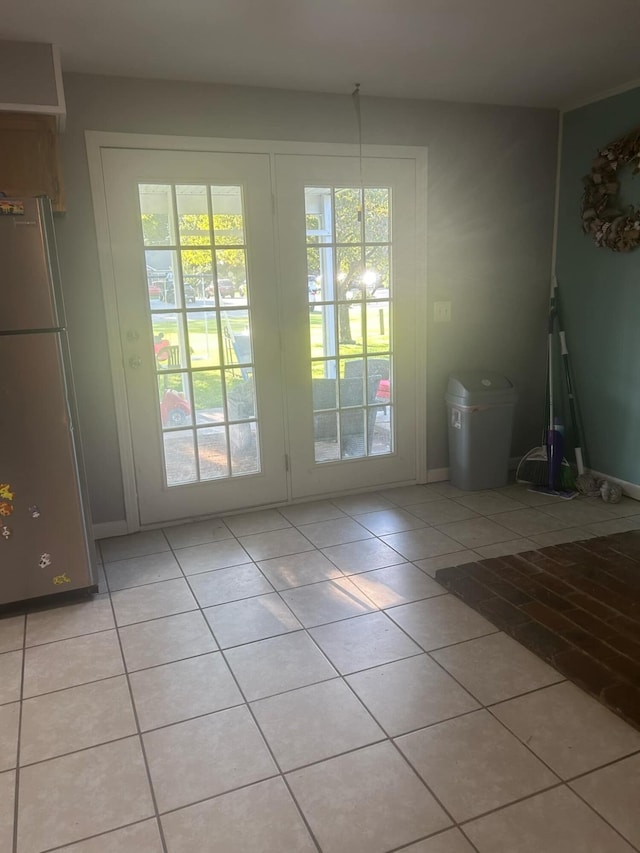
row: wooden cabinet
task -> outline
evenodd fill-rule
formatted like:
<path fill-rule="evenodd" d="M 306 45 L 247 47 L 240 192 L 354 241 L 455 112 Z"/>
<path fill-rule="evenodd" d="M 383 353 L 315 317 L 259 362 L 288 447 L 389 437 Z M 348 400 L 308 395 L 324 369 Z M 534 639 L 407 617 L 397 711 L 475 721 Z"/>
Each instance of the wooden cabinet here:
<path fill-rule="evenodd" d="M 4 192 L 7 196 L 27 196 L 46 195 L 52 200 L 53 211 L 64 211 L 65 207 L 59 161 L 58 135 L 55 116 L 19 113 L 0 112 L 0 192 Z"/>

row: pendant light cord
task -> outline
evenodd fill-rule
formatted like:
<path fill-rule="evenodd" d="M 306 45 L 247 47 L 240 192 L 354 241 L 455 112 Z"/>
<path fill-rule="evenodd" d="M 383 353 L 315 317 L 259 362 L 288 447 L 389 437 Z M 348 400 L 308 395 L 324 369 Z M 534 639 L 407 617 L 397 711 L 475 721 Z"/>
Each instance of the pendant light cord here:
<path fill-rule="evenodd" d="M 360 89 L 360 83 L 355 83 L 355 88 L 352 93 L 352 97 L 356 118 L 358 134 L 359 167 L 361 196 L 360 203 L 358 209 L 358 219 L 362 222 L 362 216 L 364 196 L 363 165 L 362 123 L 361 116 Z"/>

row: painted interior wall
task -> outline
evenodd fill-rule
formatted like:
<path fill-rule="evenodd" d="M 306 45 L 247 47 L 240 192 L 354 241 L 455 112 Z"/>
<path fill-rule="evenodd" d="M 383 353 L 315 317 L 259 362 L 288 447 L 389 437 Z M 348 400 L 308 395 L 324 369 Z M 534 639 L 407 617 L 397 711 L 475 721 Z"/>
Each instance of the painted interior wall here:
<path fill-rule="evenodd" d="M 449 372 L 476 367 L 503 372 L 513 379 L 520 392 L 512 451 L 515 456 L 538 442 L 544 393 L 545 323 L 550 265 L 558 119 L 556 111 L 362 97 L 363 138 L 366 143 L 428 146 L 428 289 L 430 317 L 434 300 L 453 301 L 451 324 L 428 324 L 428 465 L 431 470 L 448 466 L 447 430 L 443 398 Z M 356 126 L 350 94 L 345 96 L 70 74 L 65 76 L 68 120 L 61 146 L 68 212 L 56 222 L 94 522 L 101 523 L 124 519 L 121 475 L 84 134 L 90 130 L 322 142 L 356 142 Z"/>
<path fill-rule="evenodd" d="M 640 248 L 626 254 L 600 248 L 581 229 L 580 208 L 583 176 L 588 173 L 598 150 L 640 125 L 640 87 L 564 114 L 558 225 L 557 273 L 565 310 L 568 339 L 575 373 L 576 388 L 584 423 L 588 465 L 597 471 L 640 485 L 640 455 L 638 451 L 640 428 Z M 629 168 L 622 172 L 622 202 L 640 206 L 640 180 L 632 177 Z"/>

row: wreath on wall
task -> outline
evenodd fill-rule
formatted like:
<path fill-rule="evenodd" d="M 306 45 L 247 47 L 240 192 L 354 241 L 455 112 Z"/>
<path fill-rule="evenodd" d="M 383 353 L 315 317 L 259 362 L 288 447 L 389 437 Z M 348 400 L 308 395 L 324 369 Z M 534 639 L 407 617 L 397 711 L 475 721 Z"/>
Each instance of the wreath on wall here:
<path fill-rule="evenodd" d="M 632 206 L 622 210 L 618 196 L 620 185 L 618 175 L 622 168 L 635 161 L 632 171 L 633 176 L 640 173 L 640 128 L 619 138 L 600 151 L 592 164 L 591 173 L 583 178 L 585 186 L 582 202 L 582 223 L 583 231 L 592 236 L 597 246 L 620 252 L 628 252 L 640 245 L 640 212 Z"/>

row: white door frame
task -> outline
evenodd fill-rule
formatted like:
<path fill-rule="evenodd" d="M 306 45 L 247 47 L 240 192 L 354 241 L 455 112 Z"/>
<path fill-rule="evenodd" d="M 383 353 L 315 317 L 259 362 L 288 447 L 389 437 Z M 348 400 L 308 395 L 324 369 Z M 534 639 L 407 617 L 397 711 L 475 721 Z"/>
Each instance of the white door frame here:
<path fill-rule="evenodd" d="M 103 148 L 115 148 L 243 153 L 260 153 L 270 155 L 272 180 L 274 173 L 274 158 L 278 154 L 324 155 L 358 157 L 360 153 L 359 145 L 343 143 L 314 143 L 138 134 L 96 131 L 85 131 L 90 181 L 93 203 L 115 408 L 124 496 L 126 525 L 126 533 L 141 530 L 137 499 L 133 449 L 131 438 L 116 298 L 115 278 L 112 264 L 105 188 L 101 152 Z M 416 298 L 417 316 L 423 320 L 418 323 L 416 354 L 416 401 L 423 401 L 416 409 L 416 478 L 418 482 L 427 482 L 426 439 L 427 357 L 427 148 L 414 146 L 362 145 L 362 156 L 414 159 L 416 166 L 416 279 L 418 283 Z"/>

